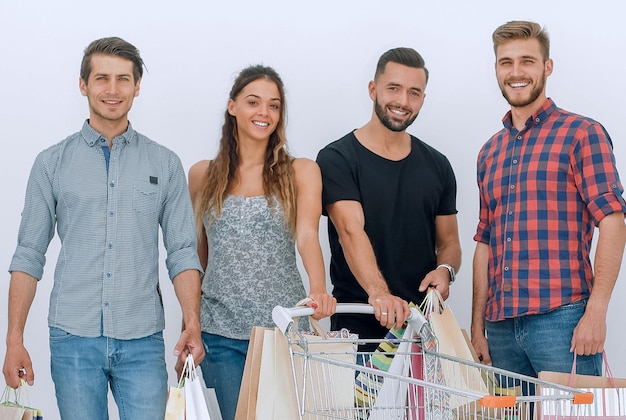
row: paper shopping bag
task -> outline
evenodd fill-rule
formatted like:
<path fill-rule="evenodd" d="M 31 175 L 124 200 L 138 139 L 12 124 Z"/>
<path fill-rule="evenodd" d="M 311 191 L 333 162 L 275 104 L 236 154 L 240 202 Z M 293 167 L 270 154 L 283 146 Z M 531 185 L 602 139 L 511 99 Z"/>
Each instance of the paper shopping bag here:
<path fill-rule="evenodd" d="M 438 352 L 473 362 L 474 358 L 469 345 L 466 340 L 453 312 L 449 305 L 445 304 L 439 292 L 435 289 L 431 289 L 427 295 L 425 301 L 422 305 L 424 313 L 437 340 Z M 443 377 L 446 386 L 456 389 L 473 391 L 485 395 L 489 394 L 489 389 L 483 378 L 480 369 L 468 366 L 461 366 L 457 363 L 442 358 L 440 360 Z M 453 409 L 467 402 L 463 399 L 452 397 L 450 403 Z"/>
<path fill-rule="evenodd" d="M 264 331 L 273 329 L 255 326 L 252 330 L 245 362 L 235 419 L 238 420 L 255 420 L 259 385 L 259 381 L 262 351 L 264 339 Z"/>
<path fill-rule="evenodd" d="M 335 411 L 352 409 L 354 404 L 354 369 L 334 365 L 330 362 L 312 361 L 305 354 L 312 354 L 355 365 L 356 335 L 344 331 L 341 338 L 334 332 L 324 332 L 322 336 L 307 333 L 303 335 L 307 342 L 307 352 L 296 343 L 291 343 L 294 354 L 293 359 L 290 353 L 288 339 L 278 328 L 264 331 L 256 410 L 256 420 L 277 419 L 297 419 L 303 413 L 303 419 L 314 418 L 304 413 L 305 410 L 311 412 L 322 409 Z M 310 325 L 316 325 L 316 320 L 309 319 Z M 341 342 L 350 339 L 352 342 Z"/>
<path fill-rule="evenodd" d="M 580 389 L 582 393 L 586 391 L 593 393 L 593 402 L 589 404 L 576 404 L 572 401 L 546 401 L 541 404 L 541 418 L 546 420 L 559 419 L 573 419 L 577 418 L 592 419 L 626 419 L 626 379 L 613 377 L 605 354 L 603 354 L 606 376 L 595 376 L 576 374 L 576 355 L 574 355 L 574 363 L 571 373 L 544 371 L 538 373 L 539 379 L 558 384 Z M 542 386 L 539 393 L 543 396 L 559 396 L 562 392 L 557 389 L 546 386 Z"/>
<path fill-rule="evenodd" d="M 16 389 L 6 386 L 0 401 L 0 420 L 44 420 L 40 410 L 28 406 L 31 404 L 28 402 L 27 385 L 23 379 L 21 380 L 20 386 Z"/>
<path fill-rule="evenodd" d="M 164 420 L 185 420 L 185 399 L 184 390 L 176 386 L 170 386 L 168 390 L 168 395 Z"/>
<path fill-rule="evenodd" d="M 208 406 L 204 396 L 203 385 L 197 373 L 196 367 L 194 362 L 193 355 L 189 354 L 184 365 L 179 383 L 177 387 L 170 387 L 166 407 L 165 420 L 211 420 L 209 413 Z"/>

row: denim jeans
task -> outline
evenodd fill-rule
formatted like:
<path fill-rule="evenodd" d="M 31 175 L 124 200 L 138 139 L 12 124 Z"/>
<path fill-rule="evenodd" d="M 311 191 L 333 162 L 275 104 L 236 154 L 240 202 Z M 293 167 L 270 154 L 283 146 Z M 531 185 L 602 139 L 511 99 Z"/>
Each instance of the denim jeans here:
<path fill-rule="evenodd" d="M 105 337 L 89 338 L 71 335 L 61 329 L 50 327 L 51 372 L 55 387 L 58 409 L 63 420 L 104 420 L 108 419 L 107 398 L 109 385 L 118 407 L 120 420 L 146 420 L 163 419 L 167 395 L 167 374 L 164 355 L 164 340 L 161 332 L 145 338 L 130 340 L 119 340 Z"/>
<path fill-rule="evenodd" d="M 204 361 L 200 364 L 205 383 L 208 388 L 215 388 L 217 398 L 223 420 L 233 420 L 235 415 L 249 341 L 228 338 L 221 336 L 202 332 L 202 339 L 206 355 Z"/>
<path fill-rule="evenodd" d="M 583 300 L 570 304 L 566 304 L 550 312 L 536 315 L 528 315 L 496 322 L 485 322 L 490 354 L 493 366 L 537 378 L 539 371 L 553 371 L 570 373 L 572 367 L 574 354 L 570 350 L 573 331 L 584 313 L 587 301 Z M 599 353 L 591 356 L 577 356 L 577 373 L 589 375 L 602 375 L 602 355 Z"/>

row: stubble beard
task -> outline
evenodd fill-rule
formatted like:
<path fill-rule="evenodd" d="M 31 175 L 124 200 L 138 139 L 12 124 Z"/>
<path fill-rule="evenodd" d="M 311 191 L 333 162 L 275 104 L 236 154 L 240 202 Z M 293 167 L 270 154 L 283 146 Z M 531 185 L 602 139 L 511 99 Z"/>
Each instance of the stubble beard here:
<path fill-rule="evenodd" d="M 388 129 L 395 132 L 403 132 L 414 122 L 418 115 L 418 113 L 404 122 L 398 122 L 393 120 L 390 116 L 386 115 L 384 109 L 376 99 L 374 102 L 374 106 L 375 112 L 378 118 L 383 125 Z"/>
<path fill-rule="evenodd" d="M 513 99 L 510 95 L 507 94 L 506 89 L 507 83 L 500 85 L 500 87 L 503 97 L 506 99 L 510 106 L 519 108 L 527 106 L 535 102 L 543 92 L 546 80 L 545 72 L 539 80 L 539 83 L 535 85 L 530 94 L 527 98 L 521 98 L 517 100 Z"/>

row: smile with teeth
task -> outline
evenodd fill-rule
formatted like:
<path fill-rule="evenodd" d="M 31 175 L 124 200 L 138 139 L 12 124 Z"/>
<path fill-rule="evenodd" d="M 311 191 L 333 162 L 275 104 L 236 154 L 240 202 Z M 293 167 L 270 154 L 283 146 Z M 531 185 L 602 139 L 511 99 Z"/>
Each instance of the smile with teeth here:
<path fill-rule="evenodd" d="M 517 82 L 513 83 L 509 83 L 509 86 L 513 88 L 519 88 L 524 87 L 530 84 L 529 82 Z"/>
<path fill-rule="evenodd" d="M 253 121 L 254 124 L 260 127 L 265 127 L 269 126 L 269 123 L 265 122 L 257 121 Z"/>
<path fill-rule="evenodd" d="M 409 112 L 405 111 L 399 109 L 389 108 L 389 111 L 394 114 L 400 116 L 405 116 L 409 114 Z"/>

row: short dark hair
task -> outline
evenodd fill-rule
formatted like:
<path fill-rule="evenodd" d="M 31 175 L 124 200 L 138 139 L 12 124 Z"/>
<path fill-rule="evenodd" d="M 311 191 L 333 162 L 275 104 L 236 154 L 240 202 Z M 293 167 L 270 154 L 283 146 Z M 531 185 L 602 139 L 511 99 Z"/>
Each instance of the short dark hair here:
<path fill-rule="evenodd" d="M 421 55 L 418 52 L 411 48 L 405 47 L 397 47 L 389 50 L 382 55 L 381 56 L 378 61 L 374 78 L 377 79 L 385 70 L 387 63 L 392 62 L 414 68 L 423 69 L 426 75 L 426 81 L 428 81 L 429 74 L 428 70 L 425 66 L 425 62 Z"/>
<path fill-rule="evenodd" d="M 97 54 L 112 55 L 129 60 L 133 63 L 133 71 L 134 83 L 137 83 L 143 74 L 144 63 L 137 48 L 126 41 L 118 37 L 109 37 L 96 40 L 90 43 L 85 49 L 81 65 L 80 76 L 86 83 L 91 73 L 91 57 Z"/>

